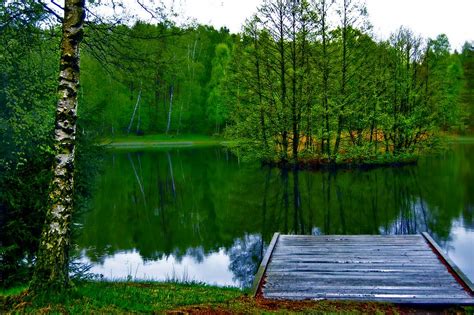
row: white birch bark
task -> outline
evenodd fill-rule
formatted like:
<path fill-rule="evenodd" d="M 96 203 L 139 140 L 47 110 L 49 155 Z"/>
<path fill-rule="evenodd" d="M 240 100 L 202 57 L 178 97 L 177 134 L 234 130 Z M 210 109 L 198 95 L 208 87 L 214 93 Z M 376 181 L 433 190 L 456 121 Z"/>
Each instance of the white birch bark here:
<path fill-rule="evenodd" d="M 45 289 L 65 289 L 69 284 L 69 276 L 68 272 L 71 225 L 73 206 L 74 167 L 78 93 L 80 68 L 79 63 L 80 58 L 79 51 L 79 45 L 83 37 L 83 28 L 85 16 L 85 0 L 66 0 L 64 6 L 64 16 L 62 28 L 62 36 L 60 60 L 60 68 L 58 90 L 58 98 L 54 135 L 56 155 L 54 163 L 54 171 L 50 189 L 50 205 L 47 211 L 36 261 L 33 281 L 30 287 L 33 292 L 40 292 Z"/>

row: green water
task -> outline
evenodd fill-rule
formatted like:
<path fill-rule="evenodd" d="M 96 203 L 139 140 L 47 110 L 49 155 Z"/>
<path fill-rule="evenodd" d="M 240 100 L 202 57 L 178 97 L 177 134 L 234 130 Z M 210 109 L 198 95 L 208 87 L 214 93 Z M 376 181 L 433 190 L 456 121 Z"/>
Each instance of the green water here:
<path fill-rule="evenodd" d="M 103 171 L 97 180 L 96 191 L 91 202 L 91 211 L 84 215 L 78 241 L 81 257 L 79 261 L 93 264 L 92 271 L 111 279 L 142 279 L 196 281 L 221 285 L 249 286 L 267 245 L 275 231 L 287 234 L 410 234 L 428 231 L 468 276 L 474 279 L 474 144 L 452 144 L 449 151 L 440 156 L 423 158 L 418 165 L 399 168 L 383 168 L 367 171 L 360 170 L 331 172 L 287 171 L 262 167 L 256 164 L 240 163 L 235 156 L 221 148 L 178 149 L 136 152 L 112 151 L 106 154 Z"/>

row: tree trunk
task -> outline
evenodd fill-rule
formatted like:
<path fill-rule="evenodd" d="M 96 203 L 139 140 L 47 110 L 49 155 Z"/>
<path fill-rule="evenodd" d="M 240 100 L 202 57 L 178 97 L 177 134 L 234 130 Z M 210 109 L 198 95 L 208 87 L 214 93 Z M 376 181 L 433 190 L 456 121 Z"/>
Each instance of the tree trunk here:
<path fill-rule="evenodd" d="M 340 106 L 338 117 L 337 128 L 337 132 L 335 144 L 333 152 L 333 156 L 330 160 L 334 163 L 339 150 L 341 139 L 341 134 L 343 129 L 344 121 L 344 114 L 346 98 L 346 90 L 347 64 L 347 47 L 348 43 L 347 34 L 349 25 L 348 24 L 348 12 L 349 3 L 345 0 L 344 0 L 342 13 L 343 15 L 342 38 L 342 52 L 341 81 L 340 96 L 342 99 Z M 348 131 L 351 132 L 351 130 Z"/>
<path fill-rule="evenodd" d="M 79 64 L 79 45 L 82 40 L 85 15 L 85 0 L 66 0 L 64 7 L 64 18 L 62 28 L 62 35 L 58 92 L 59 98 L 56 111 L 55 132 L 55 150 L 54 175 L 51 183 L 49 199 L 50 205 L 47 211 L 40 242 L 31 289 L 35 293 L 43 292 L 45 289 L 60 290 L 67 288 L 70 282 L 68 271 L 71 222 L 73 211 L 73 181 L 75 150 L 75 140 L 77 113 L 77 99 L 80 69 Z"/>
<path fill-rule="evenodd" d="M 265 150 L 269 149 L 268 148 L 267 134 L 265 118 L 265 110 L 263 102 L 262 81 L 261 76 L 260 61 L 258 36 L 255 32 L 254 42 L 255 50 L 255 67 L 257 83 L 257 93 L 259 97 L 260 119 L 261 128 L 263 144 Z"/>
<path fill-rule="evenodd" d="M 133 113 L 127 130 L 127 134 L 129 134 L 134 120 L 135 115 L 141 99 L 142 88 L 141 87 L 137 98 L 137 100 L 136 105 L 135 105 Z M 137 128 L 138 130 L 138 127 Z"/>
<path fill-rule="evenodd" d="M 291 106 L 292 128 L 292 159 L 296 164 L 298 159 L 299 137 L 299 127 L 300 123 L 297 106 L 302 106 L 297 104 L 297 78 L 298 74 L 297 59 L 297 50 L 296 46 L 297 40 L 297 34 L 296 23 L 297 21 L 296 8 L 292 6 L 292 26 L 291 33 L 292 41 L 291 48 L 292 70 L 292 99 Z M 298 100 L 301 101 L 301 99 Z"/>
<path fill-rule="evenodd" d="M 327 156 L 331 157 L 330 138 L 329 108 L 329 73 L 330 69 L 329 64 L 328 41 L 327 36 L 328 36 L 327 29 L 327 14 L 328 6 L 327 2 L 323 0 L 321 3 L 321 28 L 323 56 L 322 82 L 323 96 L 322 102 L 325 113 L 324 114 L 324 121 L 323 125 L 326 125 L 323 128 L 321 143 L 321 149 L 322 153 L 326 152 Z"/>
<path fill-rule="evenodd" d="M 286 100 L 287 96 L 286 79 L 286 68 L 285 61 L 286 63 L 285 52 L 285 48 L 284 41 L 285 37 L 284 28 L 284 10 L 281 6 L 283 4 L 279 4 L 279 38 L 280 70 L 281 92 L 281 110 L 282 112 L 286 111 Z M 288 161 L 288 134 L 285 116 L 285 112 L 282 115 L 284 121 L 283 125 L 282 140 L 283 149 L 281 161 L 285 163 Z"/>
<path fill-rule="evenodd" d="M 170 88 L 170 100 L 169 104 L 168 119 L 166 133 L 167 135 L 169 132 L 171 123 L 172 107 L 173 99 L 174 89 L 174 85 L 172 84 Z"/>

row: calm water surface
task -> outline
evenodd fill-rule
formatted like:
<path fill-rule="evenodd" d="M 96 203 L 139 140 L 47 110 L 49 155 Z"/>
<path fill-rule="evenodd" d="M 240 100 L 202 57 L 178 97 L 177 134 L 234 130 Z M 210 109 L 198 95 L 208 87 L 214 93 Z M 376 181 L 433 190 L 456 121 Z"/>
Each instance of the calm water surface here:
<path fill-rule="evenodd" d="M 307 172 L 284 171 L 277 169 L 263 168 L 256 164 L 239 163 L 238 159 L 222 148 L 174 149 L 167 151 L 150 151 L 136 152 L 113 151 L 106 155 L 103 173 L 97 178 L 97 188 L 91 204 L 93 209 L 83 216 L 78 241 L 80 256 L 79 261 L 92 264 L 92 271 L 110 279 L 142 279 L 196 281 L 211 284 L 249 287 L 272 234 L 277 231 L 286 234 L 344 234 L 412 234 L 428 231 L 460 268 L 474 281 L 474 144 L 453 144 L 443 156 L 425 158 L 416 166 L 378 169 L 367 171 Z"/>

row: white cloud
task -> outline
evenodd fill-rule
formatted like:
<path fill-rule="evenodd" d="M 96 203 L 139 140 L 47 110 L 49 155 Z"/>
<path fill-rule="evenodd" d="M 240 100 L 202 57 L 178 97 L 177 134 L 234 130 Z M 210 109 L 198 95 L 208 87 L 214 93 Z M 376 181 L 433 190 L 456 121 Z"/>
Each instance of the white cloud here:
<path fill-rule="evenodd" d="M 446 34 L 450 40 L 452 48 L 459 49 L 466 40 L 474 40 L 474 0 L 452 0 L 448 1 L 442 0 L 367 0 L 367 6 L 369 14 L 369 18 L 373 25 L 375 34 L 383 38 L 388 37 L 390 33 L 396 30 L 402 25 L 411 28 L 414 32 L 419 34 L 426 38 L 433 38 L 442 33 Z"/>
<path fill-rule="evenodd" d="M 367 6 L 369 13 L 369 18 L 374 27 L 375 34 L 380 38 L 387 38 L 391 32 L 395 31 L 402 25 L 410 28 L 424 37 L 435 37 L 442 33 L 447 34 L 451 42 L 453 48 L 460 48 L 466 40 L 474 40 L 474 0 L 367 0 Z M 174 2 L 181 5 L 183 13 L 196 18 L 199 22 L 213 25 L 218 28 L 226 25 L 233 32 L 239 32 L 244 21 L 256 11 L 262 0 L 181 0 Z"/>

